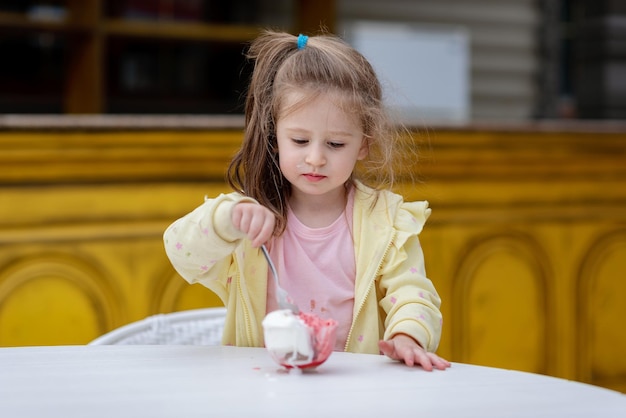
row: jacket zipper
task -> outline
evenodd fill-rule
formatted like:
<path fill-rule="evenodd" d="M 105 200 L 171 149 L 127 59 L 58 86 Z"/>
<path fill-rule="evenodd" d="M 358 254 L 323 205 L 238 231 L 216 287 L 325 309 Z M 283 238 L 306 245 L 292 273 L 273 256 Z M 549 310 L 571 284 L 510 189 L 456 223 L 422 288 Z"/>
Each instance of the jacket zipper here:
<path fill-rule="evenodd" d="M 242 290 L 243 288 L 241 283 L 241 279 L 242 275 L 240 272 L 237 279 L 237 286 L 239 295 L 241 295 L 242 302 L 244 314 L 244 322 L 246 325 L 246 329 L 248 341 L 245 345 L 251 346 L 253 342 L 252 339 L 252 329 L 250 321 L 250 318 L 247 301 Z M 243 266 L 241 263 L 238 265 Z"/>
<path fill-rule="evenodd" d="M 359 316 L 363 308 L 367 295 L 371 292 L 376 280 L 379 271 L 381 270 L 383 261 L 384 261 L 392 245 L 393 239 L 395 236 L 395 230 L 391 236 L 381 258 L 373 276 L 373 279 L 371 280 L 364 297 L 361 302 L 358 309 L 355 314 L 348 334 L 344 348 L 344 352 L 346 351 L 350 342 L 351 342 L 353 330 L 356 318 Z"/>

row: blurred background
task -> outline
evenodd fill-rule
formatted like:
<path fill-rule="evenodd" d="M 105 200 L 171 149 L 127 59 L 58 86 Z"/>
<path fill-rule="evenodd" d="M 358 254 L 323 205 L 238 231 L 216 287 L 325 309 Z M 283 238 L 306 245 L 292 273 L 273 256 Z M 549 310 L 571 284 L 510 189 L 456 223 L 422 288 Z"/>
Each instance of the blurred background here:
<path fill-rule="evenodd" d="M 223 178 L 228 162 L 241 143 L 243 128 L 242 102 L 250 69 L 243 56 L 247 43 L 266 27 L 315 35 L 322 27 L 345 38 L 371 60 L 382 80 L 389 105 L 408 123 L 411 147 L 419 150 L 419 161 L 406 161 L 395 187 L 409 200 L 428 200 L 434 212 L 421 236 L 428 274 L 441 294 L 444 325 L 439 354 L 454 361 L 514 369 L 578 380 L 626 392 L 626 185 L 626 0 L 0 0 L 0 346 L 85 344 L 108 331 L 153 314 L 222 305 L 221 301 L 203 286 L 190 286 L 176 274 L 165 255 L 161 234 L 170 223 L 202 203 L 204 197 L 230 191 Z"/>
<path fill-rule="evenodd" d="M 397 32 L 391 54 L 450 72 L 449 78 L 456 83 L 442 106 L 463 106 L 465 120 L 514 121 L 581 118 L 618 119 L 626 117 L 626 90 L 623 59 L 626 54 L 626 3 L 614 0 L 390 0 L 383 2 L 371 0 L 325 0 L 321 1 L 267 0 L 1 0 L 0 5 L 0 113 L 48 113 L 145 114 L 164 113 L 201 114 L 241 112 L 241 97 L 248 71 L 242 54 L 245 42 L 253 38 L 261 26 L 314 33 L 322 26 L 347 38 L 367 39 L 368 29 L 355 30 L 355 23 L 383 22 Z M 428 55 L 430 45 L 452 39 L 458 44 L 445 56 Z M 427 80 L 433 72 L 418 75 Z M 361 46 L 366 51 L 371 42 Z M 426 110 L 421 115 L 428 120 Z"/>

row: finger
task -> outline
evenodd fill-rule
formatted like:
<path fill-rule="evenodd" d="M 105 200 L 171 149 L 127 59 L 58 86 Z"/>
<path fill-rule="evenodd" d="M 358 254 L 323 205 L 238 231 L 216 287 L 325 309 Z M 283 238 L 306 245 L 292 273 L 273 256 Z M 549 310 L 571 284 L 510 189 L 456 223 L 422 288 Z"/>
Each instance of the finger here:
<path fill-rule="evenodd" d="M 414 350 L 410 349 L 406 350 L 402 356 L 404 362 L 407 366 L 412 367 L 415 363 L 415 355 Z"/>
<path fill-rule="evenodd" d="M 255 244 L 258 240 L 259 234 L 263 227 L 263 218 L 257 214 L 251 218 L 247 232 L 248 238 Z"/>
<path fill-rule="evenodd" d="M 249 229 L 248 236 L 252 242 L 252 246 L 256 248 L 267 241 L 270 237 L 272 232 L 268 226 L 269 221 L 264 213 L 256 213 L 254 219 Z"/>
<path fill-rule="evenodd" d="M 403 361 L 406 365 L 411 367 L 415 365 L 418 358 L 419 351 L 410 346 L 399 344 L 394 344 L 395 352 L 397 359 Z"/>
<path fill-rule="evenodd" d="M 432 371 L 433 369 L 433 364 L 429 356 L 425 351 L 421 350 L 416 350 L 415 349 L 417 362 L 421 365 L 424 370 L 428 371 Z"/>
<path fill-rule="evenodd" d="M 235 207 L 236 208 L 232 211 L 231 220 L 231 221 L 233 225 L 236 229 L 241 230 L 240 225 L 241 224 L 242 212 Z"/>
<path fill-rule="evenodd" d="M 395 350 L 393 342 L 389 341 L 382 340 L 380 341 L 379 342 L 379 348 L 383 354 L 392 359 L 396 360 L 398 358 L 395 354 Z"/>
<path fill-rule="evenodd" d="M 434 355 L 432 357 L 432 362 L 436 368 L 440 370 L 444 370 L 452 365 L 451 364 L 450 362 L 438 356 Z"/>
<path fill-rule="evenodd" d="M 268 241 L 271 237 L 273 233 L 274 227 L 273 222 L 270 221 L 272 220 L 266 220 L 263 225 L 261 231 L 259 232 L 257 240 L 253 243 L 255 246 L 259 246 L 264 243 Z"/>
<path fill-rule="evenodd" d="M 238 229 L 243 232 L 243 233 L 248 234 L 250 222 L 251 221 L 250 216 L 250 214 L 246 211 L 241 211 L 240 213 L 240 217 L 238 225 Z"/>

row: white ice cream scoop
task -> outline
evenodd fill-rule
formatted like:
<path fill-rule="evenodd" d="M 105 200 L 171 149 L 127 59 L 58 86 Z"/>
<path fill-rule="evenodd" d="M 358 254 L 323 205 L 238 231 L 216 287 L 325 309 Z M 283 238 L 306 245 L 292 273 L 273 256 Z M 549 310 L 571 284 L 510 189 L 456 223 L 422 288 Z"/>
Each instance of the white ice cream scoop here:
<path fill-rule="evenodd" d="M 262 323 L 264 330 L 265 346 L 272 356 L 279 364 L 296 367 L 300 364 L 305 364 L 310 363 L 313 359 L 314 353 L 312 329 L 301 320 L 298 315 L 294 315 L 292 311 L 288 309 L 283 309 L 271 312 L 267 314 Z"/>
<path fill-rule="evenodd" d="M 334 347 L 336 336 L 337 322 L 331 319 L 321 319 L 314 315 L 305 313 L 294 314 L 290 309 L 283 309 L 268 313 L 262 323 L 264 331 L 265 346 L 273 359 L 279 364 L 287 368 L 296 367 L 302 369 L 313 368 L 325 362 L 332 352 Z"/>

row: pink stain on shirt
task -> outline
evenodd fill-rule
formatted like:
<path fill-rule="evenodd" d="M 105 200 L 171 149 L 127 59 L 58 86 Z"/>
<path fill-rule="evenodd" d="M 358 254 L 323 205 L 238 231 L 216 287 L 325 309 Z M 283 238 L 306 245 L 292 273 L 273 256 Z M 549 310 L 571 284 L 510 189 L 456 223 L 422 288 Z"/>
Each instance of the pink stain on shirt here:
<path fill-rule="evenodd" d="M 395 304 L 397 301 L 396 297 L 391 296 L 393 297 L 390 298 L 390 302 L 393 304 Z"/>
<path fill-rule="evenodd" d="M 359 335 L 357 339 L 359 342 L 363 342 L 364 338 L 364 337 L 363 335 Z"/>
<path fill-rule="evenodd" d="M 182 243 L 178 242 L 177 242 L 175 246 L 178 250 L 181 250 L 183 247 Z"/>
<path fill-rule="evenodd" d="M 418 270 L 414 267 L 411 267 L 410 270 L 410 272 L 414 274 L 417 273 Z"/>

